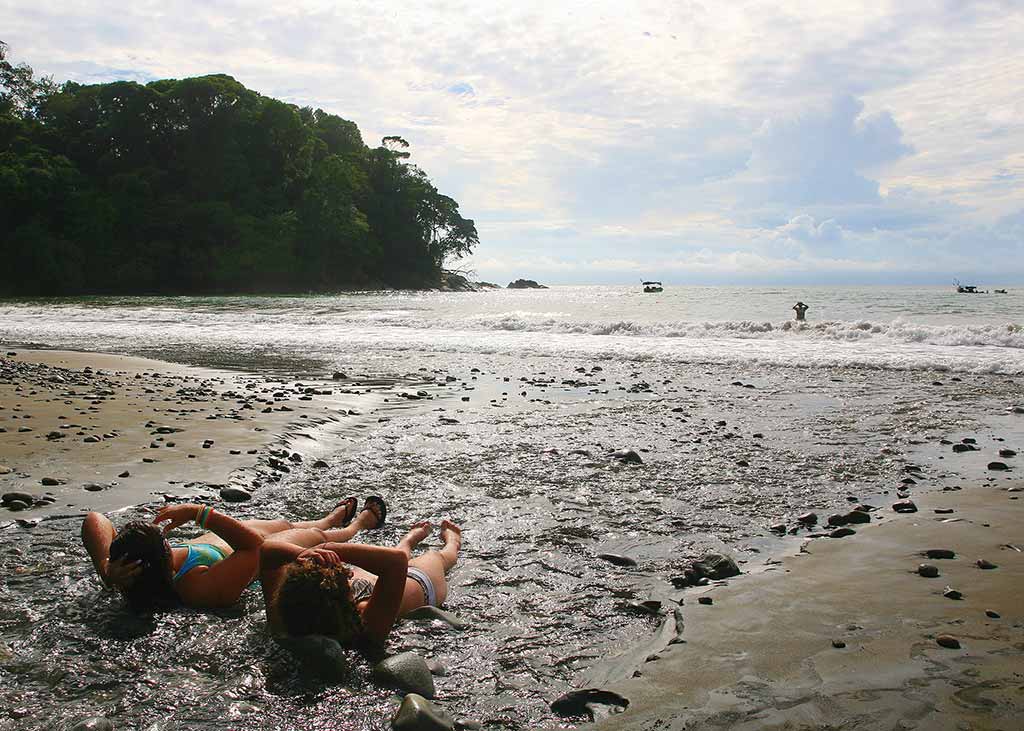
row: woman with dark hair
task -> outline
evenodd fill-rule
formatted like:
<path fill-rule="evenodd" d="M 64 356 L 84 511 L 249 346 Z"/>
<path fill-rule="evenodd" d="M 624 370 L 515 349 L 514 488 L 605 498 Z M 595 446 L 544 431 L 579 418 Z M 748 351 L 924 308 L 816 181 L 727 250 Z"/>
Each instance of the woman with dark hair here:
<path fill-rule="evenodd" d="M 318 531 L 297 529 L 276 534 L 264 541 L 261 551 L 261 581 L 270 626 L 274 632 L 291 635 L 322 634 L 333 637 L 343 644 L 366 649 L 377 649 L 384 644 L 396 620 L 419 607 L 441 605 L 447 594 L 446 574 L 455 565 L 461 545 L 461 528 L 446 519 L 441 524 L 440 536 L 444 547 L 411 558 L 412 551 L 433 531 L 430 522 L 417 522 L 395 548 L 325 540 Z"/>
<path fill-rule="evenodd" d="M 222 607 L 233 605 L 259 572 L 260 550 L 265 537 L 286 531 L 302 530 L 313 531 L 331 541 L 346 542 L 361 529 L 374 529 L 383 522 L 383 500 L 371 496 L 358 514 L 356 498 L 348 498 L 321 520 L 290 523 L 284 520 L 236 520 L 204 505 L 192 504 L 171 505 L 160 510 L 152 523 L 137 521 L 129 523 L 118 532 L 104 515 L 92 511 L 86 516 L 82 529 L 82 539 L 104 586 L 119 589 L 133 609 L 141 612 L 178 604 L 202 608 Z M 171 543 L 165 537 L 173 529 L 193 520 L 205 533 L 197 538 Z"/>

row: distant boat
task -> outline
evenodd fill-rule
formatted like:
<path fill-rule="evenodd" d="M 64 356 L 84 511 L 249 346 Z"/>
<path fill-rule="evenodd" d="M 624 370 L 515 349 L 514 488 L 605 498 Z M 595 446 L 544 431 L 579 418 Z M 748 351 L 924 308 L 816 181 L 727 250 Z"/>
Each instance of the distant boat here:
<path fill-rule="evenodd" d="M 643 284 L 645 293 L 659 293 L 663 291 L 662 283 L 655 281 L 645 281 L 641 284 Z"/>
<path fill-rule="evenodd" d="M 1004 294 L 1008 293 L 1006 289 L 996 289 L 992 291 L 995 293 Z"/>
<path fill-rule="evenodd" d="M 961 285 L 959 280 L 954 280 L 954 284 L 956 287 L 958 293 L 968 293 L 972 294 L 981 293 L 988 293 L 979 291 L 975 285 Z"/>

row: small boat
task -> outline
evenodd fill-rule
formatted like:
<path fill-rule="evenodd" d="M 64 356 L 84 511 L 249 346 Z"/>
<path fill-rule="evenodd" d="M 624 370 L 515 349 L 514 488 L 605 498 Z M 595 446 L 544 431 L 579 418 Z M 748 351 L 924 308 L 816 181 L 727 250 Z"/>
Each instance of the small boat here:
<path fill-rule="evenodd" d="M 954 280 L 954 284 L 956 287 L 958 293 L 968 293 L 972 294 L 981 293 L 988 293 L 979 291 L 975 285 L 961 285 L 959 280 Z"/>
<path fill-rule="evenodd" d="M 662 283 L 655 281 L 645 281 L 641 284 L 643 284 L 645 293 L 658 293 L 663 291 Z"/>
<path fill-rule="evenodd" d="M 1008 290 L 1004 289 L 996 289 L 992 291 L 995 293 L 1002 294 L 1006 294 Z"/>

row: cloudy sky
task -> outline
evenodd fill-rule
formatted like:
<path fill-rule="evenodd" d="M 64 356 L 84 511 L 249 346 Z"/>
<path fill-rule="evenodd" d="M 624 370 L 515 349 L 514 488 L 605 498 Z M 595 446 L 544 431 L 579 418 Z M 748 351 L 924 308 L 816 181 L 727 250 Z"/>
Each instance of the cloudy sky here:
<path fill-rule="evenodd" d="M 56 79 L 95 82 L 226 73 L 265 95 L 324 109 L 356 121 L 369 145 L 395 133 L 412 144 L 413 160 L 477 222 L 482 244 L 470 265 L 480 278 L 504 283 L 521 275 L 552 283 L 631 282 L 650 277 L 677 283 L 903 282 L 947 284 L 953 276 L 983 284 L 1024 283 L 1024 3 L 1019 0 L 864 1 L 789 0 L 713 2 L 589 1 L 446 2 L 171 0 L 124 3 L 0 0 L 1 34 L 13 57 Z"/>

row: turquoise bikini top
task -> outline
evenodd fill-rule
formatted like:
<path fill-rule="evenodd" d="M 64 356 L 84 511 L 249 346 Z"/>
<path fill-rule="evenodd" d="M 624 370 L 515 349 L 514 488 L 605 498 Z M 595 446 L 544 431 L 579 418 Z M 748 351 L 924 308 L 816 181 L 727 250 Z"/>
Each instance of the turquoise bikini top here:
<path fill-rule="evenodd" d="M 188 553 L 185 560 L 174 576 L 172 581 L 176 582 L 196 566 L 211 566 L 228 556 L 216 545 L 201 543 L 188 543 L 186 544 L 172 544 L 171 548 L 188 548 Z"/>

